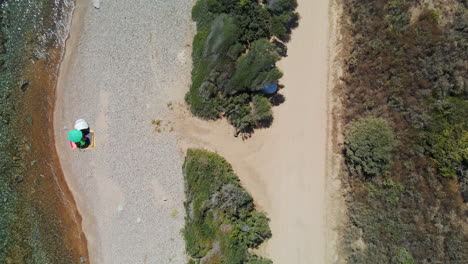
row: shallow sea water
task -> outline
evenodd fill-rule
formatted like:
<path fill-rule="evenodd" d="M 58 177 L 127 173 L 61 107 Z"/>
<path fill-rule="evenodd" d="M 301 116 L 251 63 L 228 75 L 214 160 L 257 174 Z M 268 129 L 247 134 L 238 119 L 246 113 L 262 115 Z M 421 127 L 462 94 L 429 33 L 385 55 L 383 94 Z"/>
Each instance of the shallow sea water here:
<path fill-rule="evenodd" d="M 66 187 L 56 155 L 51 124 L 57 74 L 74 7 L 74 0 L 0 0 L 0 25 L 1 29 L 0 42 L 0 262 L 5 263 L 77 263 L 87 258 L 86 241 L 81 231 L 79 216 L 76 212 L 73 200 Z"/>

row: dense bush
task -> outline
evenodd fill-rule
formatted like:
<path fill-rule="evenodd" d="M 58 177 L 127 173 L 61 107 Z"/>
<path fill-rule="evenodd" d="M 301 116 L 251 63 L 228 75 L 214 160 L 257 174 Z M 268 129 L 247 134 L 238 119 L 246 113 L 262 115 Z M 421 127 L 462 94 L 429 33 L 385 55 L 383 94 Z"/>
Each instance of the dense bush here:
<path fill-rule="evenodd" d="M 423 2 L 414 0 L 377 0 L 373 1 L 345 0 L 342 20 L 345 55 L 345 72 L 338 90 L 343 103 L 342 116 L 346 126 L 350 126 L 356 118 L 369 115 L 382 117 L 389 122 L 398 141 L 391 156 L 391 161 L 385 177 L 353 177 L 351 168 L 342 178 L 350 187 L 347 198 L 349 221 L 344 237 L 343 247 L 349 263 L 465 263 L 468 255 L 465 249 L 468 238 L 462 231 L 467 212 L 463 203 L 468 201 L 468 165 L 466 150 L 468 91 L 467 87 L 468 35 L 468 13 L 464 2 L 435 0 L 430 7 Z"/>
<path fill-rule="evenodd" d="M 380 174 L 389 167 L 391 156 L 391 152 L 395 144 L 395 141 L 393 133 L 385 119 L 373 117 L 364 117 L 356 120 L 351 123 L 346 134 L 346 154 L 347 160 L 351 169 L 359 174 L 363 174 L 371 176 Z"/>
<path fill-rule="evenodd" d="M 468 157 L 468 104 L 461 99 L 452 98 L 432 113 L 432 119 L 427 126 L 423 135 L 426 149 L 433 159 L 441 175 L 448 178 L 457 178 L 457 174 L 463 175 L 463 166 L 467 167 Z"/>
<path fill-rule="evenodd" d="M 255 256 L 254 256 L 250 258 L 249 259 L 245 264 L 270 264 L 274 263 L 272 261 L 268 259 L 262 258 Z"/>
<path fill-rule="evenodd" d="M 226 88 L 226 93 L 231 94 L 237 92 L 243 92 L 247 91 L 252 92 L 260 91 L 264 87 L 269 84 L 277 81 L 283 74 L 274 66 L 276 62 L 280 58 L 276 47 L 266 39 L 259 39 L 252 44 L 252 46 L 246 55 L 241 57 L 236 61 L 235 72 L 229 81 Z"/>
<path fill-rule="evenodd" d="M 416 263 L 410 253 L 404 248 L 401 248 L 397 250 L 395 255 L 392 260 L 392 263 L 401 264 L 416 264 Z"/>
<path fill-rule="evenodd" d="M 267 0 L 266 2 L 267 8 L 276 14 L 282 14 L 289 11 L 289 12 L 294 11 L 297 6 L 297 0 Z"/>
<path fill-rule="evenodd" d="M 185 179 L 185 192 L 187 198 L 185 203 L 186 213 L 186 222 L 183 232 L 186 243 L 186 250 L 192 259 L 190 263 L 197 263 L 202 260 L 206 263 L 218 263 L 241 264 L 245 263 L 260 264 L 271 264 L 271 261 L 257 257 L 249 253 L 248 248 L 257 248 L 262 242 L 271 237 L 271 232 L 268 224 L 269 220 L 264 214 L 255 210 L 252 197 L 242 188 L 237 177 L 234 173 L 230 164 L 217 154 L 202 150 L 189 149 L 183 166 L 183 172 Z"/>
<path fill-rule="evenodd" d="M 297 26 L 298 16 L 295 10 L 297 4 L 295 0 L 266 1 L 265 5 L 253 0 L 198 0 L 192 11 L 193 20 L 197 22 L 197 33 L 194 39 L 192 56 L 193 60 L 192 81 L 190 89 L 185 98 L 193 114 L 206 119 L 216 119 L 222 116 L 226 117 L 236 129 L 236 134 L 240 132 L 250 132 L 261 123 L 268 124 L 262 117 L 259 121 L 258 111 L 252 110 L 252 99 L 261 96 L 265 97 L 261 106 L 266 106 L 265 102 L 266 98 L 261 89 L 271 83 L 276 82 L 282 77 L 282 73 L 276 68 L 275 64 L 281 57 L 286 55 L 286 48 L 284 44 L 277 40 L 288 41 L 291 29 Z M 272 44 L 269 40 L 273 36 L 277 37 Z"/>
<path fill-rule="evenodd" d="M 256 95 L 258 96 L 254 96 L 252 101 L 253 103 L 253 116 L 254 122 L 256 122 L 258 126 L 263 126 L 263 125 L 267 126 L 272 122 L 273 116 L 271 104 L 265 97 L 260 96 Z"/>

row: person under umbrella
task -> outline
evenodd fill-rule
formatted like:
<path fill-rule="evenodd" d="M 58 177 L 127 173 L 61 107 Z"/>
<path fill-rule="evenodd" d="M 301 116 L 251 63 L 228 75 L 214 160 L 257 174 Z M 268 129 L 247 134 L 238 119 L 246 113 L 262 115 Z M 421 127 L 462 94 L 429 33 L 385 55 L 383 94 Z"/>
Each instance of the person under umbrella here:
<path fill-rule="evenodd" d="M 83 136 L 83 134 L 80 130 L 74 129 L 68 133 L 68 139 L 72 142 L 74 142 L 77 147 L 81 149 L 88 147 L 90 142 L 89 143 L 89 139 L 87 137 Z"/>

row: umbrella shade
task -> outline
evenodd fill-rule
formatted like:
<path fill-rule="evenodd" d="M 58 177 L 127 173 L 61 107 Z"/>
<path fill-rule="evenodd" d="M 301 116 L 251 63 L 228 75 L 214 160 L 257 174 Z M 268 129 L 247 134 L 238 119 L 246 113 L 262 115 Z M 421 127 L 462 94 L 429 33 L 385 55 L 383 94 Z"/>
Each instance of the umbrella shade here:
<path fill-rule="evenodd" d="M 75 129 L 71 130 L 68 134 L 68 139 L 73 142 L 78 142 L 82 139 L 83 135 L 81 131 Z"/>

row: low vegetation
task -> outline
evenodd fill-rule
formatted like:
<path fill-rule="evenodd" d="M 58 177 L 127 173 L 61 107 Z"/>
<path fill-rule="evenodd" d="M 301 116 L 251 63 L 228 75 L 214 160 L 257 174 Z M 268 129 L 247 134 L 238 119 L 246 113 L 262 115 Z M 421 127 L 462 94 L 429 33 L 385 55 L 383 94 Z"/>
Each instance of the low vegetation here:
<path fill-rule="evenodd" d="M 361 175 L 372 176 L 382 174 L 389 166 L 391 152 L 395 144 L 394 135 L 387 122 L 383 118 L 365 117 L 354 121 L 350 125 L 346 134 L 346 155 L 350 170 Z"/>
<path fill-rule="evenodd" d="M 256 248 L 264 241 L 272 236 L 268 223 L 269 219 L 264 214 L 255 210 L 252 197 L 242 188 L 237 177 L 234 173 L 230 164 L 217 154 L 202 150 L 189 149 L 183 167 L 183 172 L 186 184 L 185 191 L 187 199 L 185 203 L 186 215 L 186 222 L 183 233 L 186 243 L 186 250 L 191 258 L 188 264 L 206 263 L 241 264 L 245 263 L 252 264 L 272 264 L 270 260 L 261 258 L 250 253 L 249 249 Z"/>
<path fill-rule="evenodd" d="M 417 0 L 379 0 L 373 1 L 343 0 L 343 40 L 345 44 L 345 72 L 336 90 L 343 101 L 343 121 L 348 130 L 343 151 L 346 156 L 346 169 L 342 180 L 348 186 L 347 199 L 349 219 L 342 245 L 349 263 L 466 263 L 468 256 L 466 245 L 468 238 L 466 231 L 466 203 L 468 199 L 468 91 L 467 87 L 468 57 L 468 14 L 465 1 L 431 1 L 431 7 Z"/>
<path fill-rule="evenodd" d="M 190 107 L 192 113 L 204 119 L 217 119 L 223 116 L 235 127 L 237 132 L 249 132 L 258 127 L 268 125 L 273 119 L 268 96 L 260 91 L 267 85 L 278 81 L 283 75 L 274 64 L 282 57 L 286 55 L 286 48 L 282 41 L 288 41 L 291 30 L 298 24 L 298 14 L 294 11 L 297 5 L 296 0 L 270 0 L 260 3 L 256 0 L 198 0 L 192 11 L 193 20 L 197 23 L 197 33 L 193 41 L 193 48 L 192 57 L 193 61 L 192 80 L 190 90 L 186 95 L 186 100 Z M 256 103 L 257 109 L 252 106 L 252 102 Z"/>

